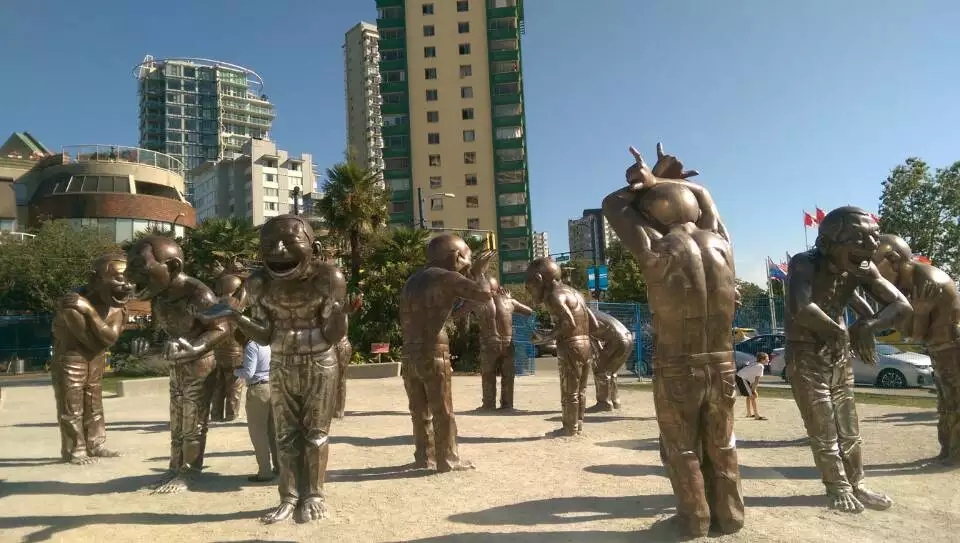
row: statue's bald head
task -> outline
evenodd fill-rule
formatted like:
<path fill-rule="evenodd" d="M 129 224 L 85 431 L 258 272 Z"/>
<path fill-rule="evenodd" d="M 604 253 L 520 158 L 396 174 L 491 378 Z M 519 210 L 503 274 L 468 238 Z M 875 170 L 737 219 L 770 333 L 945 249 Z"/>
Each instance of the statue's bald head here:
<path fill-rule="evenodd" d="M 895 234 L 884 234 L 879 237 L 879 245 L 872 258 L 875 265 L 882 276 L 891 282 L 896 283 L 904 269 L 914 265 L 912 250 L 905 240 Z"/>
<path fill-rule="evenodd" d="M 298 215 L 288 214 L 283 214 L 269 218 L 261 227 L 261 232 L 272 232 L 287 229 L 292 224 L 298 224 L 303 234 L 307 236 L 311 242 L 316 241 L 316 236 L 312 227 L 304 218 Z"/>
<path fill-rule="evenodd" d="M 148 235 L 135 242 L 127 252 L 127 276 L 136 288 L 136 296 L 140 299 L 149 299 L 167 289 L 184 271 L 183 253 L 181 247 L 172 239 L 165 236 L 155 235 Z"/>
<path fill-rule="evenodd" d="M 128 258 L 134 255 L 144 255 L 146 250 L 158 262 L 165 262 L 171 259 L 176 259 L 183 260 L 183 253 L 181 247 L 172 239 L 168 237 L 160 235 L 149 235 L 142 238 L 133 245 L 128 252 Z"/>
<path fill-rule="evenodd" d="M 546 293 L 550 291 L 557 284 L 561 283 L 562 273 L 561 269 L 557 263 L 548 257 L 536 259 L 529 264 L 526 273 L 526 278 L 525 285 L 536 303 L 541 303 Z"/>
<path fill-rule="evenodd" d="M 453 234 L 441 234 L 431 239 L 427 245 L 426 254 L 428 266 L 441 267 L 452 271 L 463 272 L 472 265 L 471 250 L 464 240 Z"/>

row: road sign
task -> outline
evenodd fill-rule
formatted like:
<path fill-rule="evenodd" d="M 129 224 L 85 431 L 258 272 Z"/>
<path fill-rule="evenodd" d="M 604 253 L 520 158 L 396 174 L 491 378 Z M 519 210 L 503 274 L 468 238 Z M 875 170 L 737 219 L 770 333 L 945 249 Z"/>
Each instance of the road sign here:
<path fill-rule="evenodd" d="M 371 343 L 371 354 L 385 354 L 389 353 L 390 343 Z"/>
<path fill-rule="evenodd" d="M 554 258 L 555 263 L 562 263 L 569 262 L 571 258 L 569 254 L 565 254 L 563 255 L 559 255 Z"/>
<path fill-rule="evenodd" d="M 594 267 L 592 266 L 587 269 L 588 274 L 587 289 L 590 290 L 597 290 L 606 291 L 608 288 L 608 267 L 604 265 Z M 597 285 L 597 279 L 599 276 L 599 288 Z"/>

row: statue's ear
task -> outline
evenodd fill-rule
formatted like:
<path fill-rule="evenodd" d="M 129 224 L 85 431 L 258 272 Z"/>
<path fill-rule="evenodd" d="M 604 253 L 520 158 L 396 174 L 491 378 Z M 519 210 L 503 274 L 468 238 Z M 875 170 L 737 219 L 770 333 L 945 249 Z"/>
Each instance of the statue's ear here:
<path fill-rule="evenodd" d="M 175 257 L 167 260 L 165 263 L 168 269 L 170 276 L 174 277 L 184 272 L 184 264 L 182 259 Z"/>
<path fill-rule="evenodd" d="M 318 240 L 315 240 L 312 244 L 312 248 L 313 256 L 318 258 L 322 255 L 323 249 L 322 243 Z"/>

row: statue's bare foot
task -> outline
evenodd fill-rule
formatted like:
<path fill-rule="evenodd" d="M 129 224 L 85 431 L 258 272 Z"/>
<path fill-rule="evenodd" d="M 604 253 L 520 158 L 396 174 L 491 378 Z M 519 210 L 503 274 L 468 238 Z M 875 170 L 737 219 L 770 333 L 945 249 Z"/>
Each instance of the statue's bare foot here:
<path fill-rule="evenodd" d="M 830 496 L 830 508 L 843 512 L 850 513 L 861 513 L 864 509 L 863 504 L 856 498 L 852 492 L 844 491 Z"/>
<path fill-rule="evenodd" d="M 893 502 L 887 495 L 873 491 L 865 487 L 862 486 L 854 489 L 854 494 L 856 497 L 865 507 L 876 510 L 884 510 L 888 509 L 892 506 Z"/>
<path fill-rule="evenodd" d="M 933 458 L 936 460 L 944 460 L 948 458 L 949 456 L 949 450 L 946 448 L 942 448 L 938 454 Z"/>
<path fill-rule="evenodd" d="M 499 408 L 500 411 L 505 412 L 510 412 L 514 411 L 514 407 L 511 405 L 501 405 Z"/>
<path fill-rule="evenodd" d="M 613 407 L 616 411 L 617 410 L 621 409 L 622 405 L 621 401 L 617 400 L 614 400 L 613 403 Z"/>
<path fill-rule="evenodd" d="M 606 412 L 613 411 L 614 407 L 613 405 L 605 403 L 598 403 L 586 409 L 585 408 L 585 412 L 591 413 Z"/>
<path fill-rule="evenodd" d="M 101 458 L 115 458 L 120 457 L 123 455 L 116 451 L 111 450 L 104 447 L 100 447 L 88 453 L 91 456 Z"/>
<path fill-rule="evenodd" d="M 569 430 L 562 428 L 561 428 L 545 433 L 545 437 L 551 438 L 568 437 L 573 437 L 577 434 L 575 430 Z"/>
<path fill-rule="evenodd" d="M 72 465 L 88 465 L 93 464 L 98 462 L 98 458 L 86 455 L 82 456 L 74 456 L 69 458 L 68 463 Z"/>
<path fill-rule="evenodd" d="M 168 471 L 157 481 L 146 486 L 145 488 L 151 490 L 156 490 L 162 486 L 166 484 L 176 477 L 176 472 Z"/>
<path fill-rule="evenodd" d="M 335 418 L 338 419 L 342 419 L 345 417 L 345 413 L 342 411 L 340 411 L 335 413 Z"/>
<path fill-rule="evenodd" d="M 327 518 L 327 509 L 323 497 L 312 497 L 301 501 L 298 510 L 299 522 L 303 523 L 314 522 Z"/>
<path fill-rule="evenodd" d="M 260 519 L 263 524 L 272 524 L 284 521 L 292 517 L 295 510 L 295 505 L 283 502 L 275 509 Z"/>
<path fill-rule="evenodd" d="M 175 476 L 159 486 L 153 492 L 153 494 L 177 494 L 189 490 L 195 474 L 193 470 L 186 468 L 178 472 Z"/>
<path fill-rule="evenodd" d="M 455 463 L 450 464 L 447 466 L 439 468 L 437 472 L 441 473 L 467 471 L 475 470 L 476 468 L 472 462 L 468 460 L 461 460 Z"/>

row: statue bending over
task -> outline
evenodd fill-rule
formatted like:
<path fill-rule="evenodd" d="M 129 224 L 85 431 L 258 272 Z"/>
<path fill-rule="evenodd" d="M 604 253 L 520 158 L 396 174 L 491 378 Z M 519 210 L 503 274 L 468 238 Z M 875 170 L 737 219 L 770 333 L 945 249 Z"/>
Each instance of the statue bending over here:
<path fill-rule="evenodd" d="M 135 286 L 137 299 L 151 301 L 152 316 L 158 328 L 166 333 L 170 340 L 164 346 L 164 357 L 172 361 L 170 372 L 170 416 L 171 448 L 169 470 L 155 488 L 155 493 L 175 493 L 185 491 L 202 469 L 209 420 L 209 410 L 216 377 L 213 350 L 228 334 L 226 322 L 202 322 L 197 316 L 214 306 L 217 301 L 212 291 L 201 282 L 185 274 L 182 249 L 176 242 L 165 236 L 149 235 L 136 242 L 127 252 L 128 277 Z"/>
<path fill-rule="evenodd" d="M 126 262 L 124 255 L 103 255 L 93 263 L 86 285 L 62 297 L 52 323 L 53 347 L 51 371 L 57 406 L 58 421 L 61 437 L 61 458 L 72 464 L 87 464 L 101 457 L 116 457 L 120 454 L 105 448 L 106 433 L 102 401 L 102 381 L 105 365 L 106 351 L 116 342 L 126 323 L 125 304 L 133 289 L 125 278 Z"/>
<path fill-rule="evenodd" d="M 238 330 L 236 325 L 231 324 L 228 336 L 215 347 L 214 352 L 217 367 L 216 372 L 216 379 L 211 408 L 211 421 L 232 421 L 237 418 L 244 387 L 244 381 L 235 375 L 235 370 L 242 366 L 244 347 L 248 339 Z M 214 270 L 216 277 L 213 290 L 218 299 L 231 303 L 241 311 L 246 307 L 246 296 L 242 288 L 244 267 L 236 259 L 229 263 L 229 271 L 217 260 Z"/>
<path fill-rule="evenodd" d="M 472 313 L 478 318 L 480 328 L 481 354 L 482 403 L 479 410 L 484 411 L 495 410 L 496 404 L 497 373 L 501 375 L 501 392 L 500 409 L 505 410 L 513 409 L 514 395 L 515 366 L 513 334 L 513 313 L 529 316 L 533 314 L 532 309 L 513 299 L 511 293 L 500 286 L 496 278 L 488 277 L 492 298 L 486 302 L 466 304 L 461 311 Z"/>
<path fill-rule="evenodd" d="M 593 315 L 588 309 L 580 293 L 561 281 L 561 270 L 553 260 L 548 258 L 538 258 L 527 267 L 525 284 L 535 303 L 545 305 L 556 327 L 546 335 L 534 332 L 532 340 L 535 345 L 556 341 L 560 375 L 562 428 L 547 434 L 554 436 L 572 436 L 581 434 L 586 400 L 586 387 L 589 374 L 592 349 L 589 331 L 597 326 Z"/>
<path fill-rule="evenodd" d="M 941 449 L 936 459 L 947 465 L 960 465 L 960 296 L 955 283 L 950 276 L 934 266 L 913 260 L 912 250 L 903 239 L 895 235 L 882 235 L 873 260 L 882 276 L 896 286 L 898 290 L 906 296 L 912 306 L 912 313 L 902 320 L 898 326 L 903 334 L 924 344 L 933 361 L 937 388 L 938 438 Z"/>
<path fill-rule="evenodd" d="M 594 378 L 597 403 L 587 410 L 592 412 L 609 411 L 621 408 L 621 403 L 618 396 L 617 379 L 617 374 L 634 350 L 634 336 L 618 319 L 607 313 L 590 309 L 598 326 L 590 332 L 591 338 L 595 344 Z"/>
<path fill-rule="evenodd" d="M 491 299 L 490 285 L 483 272 L 493 253 L 481 253 L 476 263 L 472 262 L 471 251 L 463 240 L 453 234 L 443 234 L 432 238 L 427 246 L 427 264 L 412 274 L 401 291 L 400 314 L 403 342 L 402 376 L 409 403 L 415 443 L 414 466 L 446 472 L 473 469 L 472 463 L 460 458 L 456 441 L 457 432 L 452 399 L 452 370 L 448 337 L 444 326 L 459 298 L 482 303 Z M 472 270 L 473 280 L 463 276 Z"/>
<path fill-rule="evenodd" d="M 887 509 L 893 504 L 887 496 L 870 490 L 865 486 L 858 417 L 854 400 L 854 378 L 849 354 L 851 346 L 865 363 L 876 363 L 875 332 L 888 328 L 911 310 L 907 300 L 891 283 L 882 277 L 871 260 L 878 246 L 878 225 L 864 209 L 848 206 L 830 211 L 820 223 L 815 248 L 791 257 L 785 290 L 785 360 L 789 367 L 791 388 L 805 425 L 816 465 L 820 471 L 832 508 L 845 512 L 861 512 L 865 506 L 877 509 Z M 862 285 L 883 308 L 876 316 L 855 290 Z M 843 311 L 848 304 L 858 313 L 859 319 L 847 330 Z"/>
<path fill-rule="evenodd" d="M 348 307 L 348 300 L 344 276 L 336 267 L 322 262 L 318 258 L 320 246 L 310 225 L 297 215 L 280 215 L 269 219 L 260 229 L 260 249 L 264 267 L 251 274 L 244 285 L 248 302 L 264 319 L 255 319 L 224 303 L 207 313 L 208 320 L 227 317 L 248 337 L 260 344 L 271 346 L 272 355 L 270 373 L 271 399 L 276 425 L 280 467 L 279 490 L 281 504 L 260 520 L 269 524 L 289 519 L 296 511 L 299 522 L 317 521 L 327 516 L 323 489 L 329 454 L 329 433 L 337 401 L 337 386 L 340 370 L 336 347 L 346 335 Z"/>
<path fill-rule="evenodd" d="M 607 196 L 603 202 L 604 214 L 628 251 L 635 255 L 644 278 L 653 315 L 654 358 L 654 400 L 661 436 L 661 455 L 679 503 L 677 516 L 692 536 L 705 536 L 712 526 L 726 535 L 741 530 L 745 518 L 734 432 L 735 370 L 731 329 L 736 306 L 734 257 L 731 243 L 708 190 L 687 180 L 698 172 L 685 170 L 677 158 L 663 153 L 661 144 L 657 145 L 658 160 L 651 171 L 635 148 L 630 148 L 636 163 L 626 170 L 627 186 Z"/>

